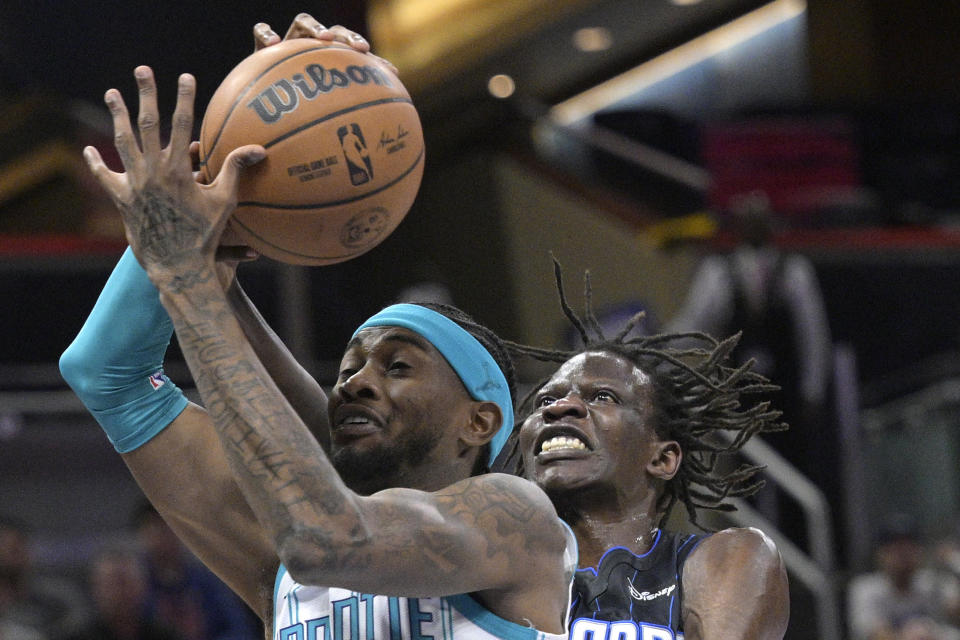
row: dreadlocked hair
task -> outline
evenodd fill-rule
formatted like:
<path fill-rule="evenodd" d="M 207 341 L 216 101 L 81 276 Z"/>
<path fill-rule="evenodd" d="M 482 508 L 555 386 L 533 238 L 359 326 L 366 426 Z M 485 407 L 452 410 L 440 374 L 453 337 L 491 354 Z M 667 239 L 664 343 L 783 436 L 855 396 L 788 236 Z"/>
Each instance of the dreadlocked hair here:
<path fill-rule="evenodd" d="M 577 351 L 550 350 L 504 341 L 511 354 L 548 362 L 563 362 L 585 351 L 606 351 L 633 363 L 650 376 L 653 388 L 654 428 L 659 438 L 678 442 L 684 455 L 675 477 L 667 482 L 657 505 L 663 527 L 675 504 L 682 503 L 692 524 L 704 530 L 697 518 L 697 509 L 728 511 L 736 509 L 726 499 L 751 496 L 765 484 L 755 476 L 763 466 L 742 464 L 729 471 L 720 468 L 719 463 L 737 452 L 754 434 L 785 430 L 787 425 L 779 421 L 781 412 L 771 408 L 767 400 L 743 406 L 741 396 L 775 391 L 779 388 L 753 369 L 752 360 L 740 366 L 729 365 L 729 356 L 737 344 L 740 334 L 720 340 L 701 332 L 690 332 L 629 337 L 644 317 L 643 312 L 636 314 L 612 337 L 606 336 L 592 309 L 592 291 L 589 271 L 585 273 L 583 318 L 568 305 L 564 291 L 560 264 L 554 258 L 554 272 L 563 312 L 579 334 L 583 348 Z M 504 470 L 524 474 L 517 436 L 519 429 L 515 429 L 501 465 Z M 549 378 L 539 382 L 520 402 L 520 414 L 527 417 L 533 410 L 532 400 Z M 732 438 L 718 438 L 720 431 L 731 434 Z"/>
<path fill-rule="evenodd" d="M 411 304 L 427 308 L 443 315 L 457 324 L 477 340 L 488 351 L 503 373 L 508 385 L 511 401 L 516 405 L 516 374 L 513 359 L 504 342 L 495 332 L 480 324 L 468 314 L 460 309 L 451 305 L 433 302 L 412 302 Z M 482 449 L 476 466 L 473 470 L 473 475 L 485 474 L 489 469 L 487 463 L 490 445 L 486 444 Z"/>

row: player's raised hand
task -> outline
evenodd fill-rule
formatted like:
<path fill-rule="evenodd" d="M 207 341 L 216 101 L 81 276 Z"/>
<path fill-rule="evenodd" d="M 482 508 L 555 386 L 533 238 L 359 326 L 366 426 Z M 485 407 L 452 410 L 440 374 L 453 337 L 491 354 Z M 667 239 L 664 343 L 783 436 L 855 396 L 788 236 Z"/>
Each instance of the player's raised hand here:
<path fill-rule="evenodd" d="M 266 155 L 263 147 L 252 145 L 233 151 L 216 180 L 208 186 L 195 181 L 189 150 L 193 124 L 196 81 L 190 74 L 181 74 L 178 84 L 178 97 L 172 121 L 170 140 L 166 147 L 161 143 L 156 84 L 152 70 L 146 66 L 139 66 L 134 72 L 139 92 L 139 110 L 136 136 L 127 107 L 119 91 L 112 88 L 105 93 L 105 101 L 112 116 L 115 145 L 125 171 L 115 172 L 107 167 L 98 151 L 91 146 L 84 149 L 84 157 L 92 173 L 120 210 L 129 242 L 142 265 L 150 272 L 151 265 L 162 269 L 175 266 L 191 253 L 213 256 L 227 221 L 235 208 L 237 184 L 240 169 L 260 161 Z"/>

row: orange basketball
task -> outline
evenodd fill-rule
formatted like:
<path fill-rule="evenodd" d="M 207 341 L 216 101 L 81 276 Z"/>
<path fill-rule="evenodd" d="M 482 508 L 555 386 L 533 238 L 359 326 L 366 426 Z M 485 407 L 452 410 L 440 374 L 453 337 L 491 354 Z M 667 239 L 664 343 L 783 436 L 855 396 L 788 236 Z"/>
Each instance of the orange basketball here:
<path fill-rule="evenodd" d="M 200 159 L 205 178 L 212 181 L 230 151 L 245 144 L 261 144 L 268 150 L 266 159 L 242 172 L 237 209 L 230 223 L 244 241 L 264 255 L 284 262 L 309 265 L 333 264 L 359 256 L 385 239 L 409 212 L 419 187 L 424 169 L 424 141 L 419 117 L 403 84 L 380 60 L 338 44 L 304 38 L 290 40 L 256 51 L 233 69 L 216 90 L 205 112 L 200 135 Z"/>

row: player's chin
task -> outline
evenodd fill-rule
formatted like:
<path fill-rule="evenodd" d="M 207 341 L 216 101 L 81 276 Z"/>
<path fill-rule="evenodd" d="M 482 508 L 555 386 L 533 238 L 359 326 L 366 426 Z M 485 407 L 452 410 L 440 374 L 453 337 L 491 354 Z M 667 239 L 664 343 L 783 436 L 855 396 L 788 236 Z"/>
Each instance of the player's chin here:
<path fill-rule="evenodd" d="M 341 450 L 349 450 L 359 453 L 366 451 L 379 449 L 384 446 L 381 430 L 372 428 L 360 429 L 352 428 L 350 429 L 337 429 L 333 431 L 331 439 L 332 448 L 334 451 Z"/>
<path fill-rule="evenodd" d="M 573 491 L 589 485 L 595 475 L 583 459 L 555 458 L 545 462 L 535 462 L 531 479 L 542 488 L 547 491 Z"/>

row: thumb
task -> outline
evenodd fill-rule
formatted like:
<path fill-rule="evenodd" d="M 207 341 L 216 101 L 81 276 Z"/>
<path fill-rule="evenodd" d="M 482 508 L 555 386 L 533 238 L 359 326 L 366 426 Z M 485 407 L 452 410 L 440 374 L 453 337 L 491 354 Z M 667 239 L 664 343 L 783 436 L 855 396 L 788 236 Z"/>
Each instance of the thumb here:
<path fill-rule="evenodd" d="M 219 173 L 211 185 L 230 194 L 236 195 L 241 169 L 255 165 L 266 157 L 266 149 L 259 145 L 245 145 L 234 150 L 227 156 Z"/>

